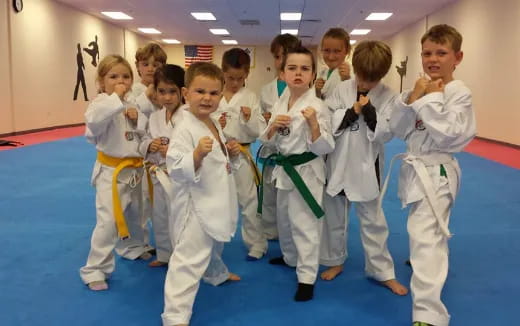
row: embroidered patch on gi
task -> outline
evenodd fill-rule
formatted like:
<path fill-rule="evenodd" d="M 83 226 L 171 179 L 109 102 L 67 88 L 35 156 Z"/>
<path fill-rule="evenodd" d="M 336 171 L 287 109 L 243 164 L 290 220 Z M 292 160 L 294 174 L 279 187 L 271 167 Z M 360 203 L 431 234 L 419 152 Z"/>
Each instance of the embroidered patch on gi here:
<path fill-rule="evenodd" d="M 228 161 L 226 164 L 226 169 L 228 174 L 231 174 L 232 172 L 231 165 Z"/>
<path fill-rule="evenodd" d="M 359 123 L 356 121 L 352 123 L 350 129 L 350 131 L 358 131 L 359 129 Z"/>
<path fill-rule="evenodd" d="M 278 133 L 282 136 L 288 136 L 290 133 L 290 128 L 288 127 L 285 127 L 278 129 Z"/>
<path fill-rule="evenodd" d="M 420 130 L 421 130 L 421 131 L 426 129 L 424 125 L 422 120 L 416 120 L 415 127 L 415 129 Z"/>
<path fill-rule="evenodd" d="M 133 141 L 134 139 L 134 133 L 131 131 L 126 131 L 125 134 L 125 139 L 128 141 Z"/>
<path fill-rule="evenodd" d="M 160 137 L 160 141 L 161 145 L 168 145 L 170 141 L 168 137 Z"/>

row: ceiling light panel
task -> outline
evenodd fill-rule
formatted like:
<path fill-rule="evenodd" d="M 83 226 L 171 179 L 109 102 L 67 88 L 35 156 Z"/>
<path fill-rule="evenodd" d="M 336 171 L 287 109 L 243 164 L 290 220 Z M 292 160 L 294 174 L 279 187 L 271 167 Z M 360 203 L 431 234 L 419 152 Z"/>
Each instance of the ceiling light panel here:
<path fill-rule="evenodd" d="M 280 19 L 283 21 L 297 21 L 301 20 L 302 14 L 303 13 L 292 13 L 286 12 L 280 14 Z"/>
<path fill-rule="evenodd" d="M 298 33 L 298 29 L 282 29 L 281 32 L 281 34 L 286 34 L 297 35 Z"/>
<path fill-rule="evenodd" d="M 222 43 L 228 45 L 235 45 L 239 43 L 235 40 L 222 40 Z"/>
<path fill-rule="evenodd" d="M 368 20 L 385 20 L 389 18 L 389 17 L 393 15 L 392 13 L 372 13 L 365 19 Z"/>
<path fill-rule="evenodd" d="M 198 20 L 207 21 L 216 20 L 215 16 L 210 12 L 192 12 L 191 14 L 194 18 Z"/>
<path fill-rule="evenodd" d="M 212 34 L 217 35 L 229 35 L 230 33 L 225 29 L 211 29 L 209 30 Z"/>
<path fill-rule="evenodd" d="M 154 28 L 139 28 L 137 29 L 143 33 L 148 34 L 160 34 L 162 33 L 158 30 Z"/>
<path fill-rule="evenodd" d="M 175 39 L 162 39 L 163 42 L 169 44 L 180 44 L 181 42 Z"/>
<path fill-rule="evenodd" d="M 369 29 L 355 29 L 349 34 L 352 35 L 364 35 L 368 34 L 371 30 Z"/>
<path fill-rule="evenodd" d="M 117 20 L 131 20 L 134 18 L 122 12 L 102 12 L 100 13 L 110 18 Z"/>

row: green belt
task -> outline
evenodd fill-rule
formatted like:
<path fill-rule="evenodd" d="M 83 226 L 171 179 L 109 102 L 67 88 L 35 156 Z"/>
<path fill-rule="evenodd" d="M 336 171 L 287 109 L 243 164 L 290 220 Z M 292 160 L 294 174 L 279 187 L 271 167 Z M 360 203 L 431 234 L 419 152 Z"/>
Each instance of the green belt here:
<path fill-rule="evenodd" d="M 273 166 L 277 165 L 276 161 L 274 159 L 270 158 L 269 159 L 270 155 L 268 158 L 264 158 L 260 157 L 258 158 L 258 162 L 262 164 L 262 165 Z"/>
<path fill-rule="evenodd" d="M 305 153 L 286 156 L 278 153 L 269 155 L 265 160 L 267 162 L 274 161 L 276 165 L 281 165 L 309 207 L 317 218 L 320 218 L 324 216 L 324 212 L 308 188 L 298 172 L 295 170 L 294 166 L 300 165 L 308 162 L 316 158 L 318 156 L 311 152 L 305 152 Z M 263 191 L 263 181 L 259 189 L 259 195 L 257 212 L 261 214 L 262 213 Z M 266 164 L 264 164 L 263 169 L 265 169 Z"/>

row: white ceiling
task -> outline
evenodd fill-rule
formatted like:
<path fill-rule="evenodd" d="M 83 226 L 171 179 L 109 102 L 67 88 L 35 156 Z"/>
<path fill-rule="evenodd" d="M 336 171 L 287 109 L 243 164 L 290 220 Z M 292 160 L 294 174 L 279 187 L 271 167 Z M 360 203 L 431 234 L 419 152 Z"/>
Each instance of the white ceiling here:
<path fill-rule="evenodd" d="M 272 38 L 279 33 L 281 28 L 297 28 L 305 45 L 318 45 L 322 35 L 331 27 L 343 27 L 350 33 L 353 28 L 367 28 L 373 31 L 365 36 L 352 36 L 353 39 L 384 39 L 398 32 L 408 25 L 439 9 L 457 0 L 286 0 L 55 0 L 138 33 L 137 27 L 154 27 L 161 31 L 161 35 L 148 35 L 151 39 L 174 38 L 185 44 L 222 44 L 221 40 L 225 38 L 237 40 L 239 44 L 250 45 L 258 45 L 269 44 Z M 131 21 L 120 21 L 112 20 L 100 14 L 101 11 L 121 11 L 133 17 Z M 302 21 L 296 22 L 280 22 L 280 12 L 303 12 Z M 204 22 L 196 21 L 189 13 L 210 11 L 217 17 L 216 21 Z M 390 12 L 394 14 L 386 21 L 365 21 L 366 16 L 372 12 Z M 231 32 L 230 36 L 217 36 L 210 33 L 208 28 L 224 28 Z M 241 25 L 240 20 L 258 20 L 260 24 L 255 26 Z"/>

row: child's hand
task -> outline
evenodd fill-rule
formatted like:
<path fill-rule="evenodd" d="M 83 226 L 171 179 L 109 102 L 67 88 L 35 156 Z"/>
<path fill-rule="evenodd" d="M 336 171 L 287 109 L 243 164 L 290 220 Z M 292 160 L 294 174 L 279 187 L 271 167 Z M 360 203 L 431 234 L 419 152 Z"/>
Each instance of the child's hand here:
<path fill-rule="evenodd" d="M 213 144 L 213 140 L 212 138 L 208 136 L 203 136 L 205 137 L 200 138 L 198 145 L 195 150 L 196 155 L 201 159 L 205 157 L 208 153 L 212 151 Z"/>
<path fill-rule="evenodd" d="M 364 106 L 369 103 L 369 98 L 368 96 L 360 95 L 360 97 L 359 101 L 358 101 L 362 108 Z"/>
<path fill-rule="evenodd" d="M 163 145 L 161 144 L 158 149 L 159 152 L 163 158 L 165 158 L 168 150 L 168 146 L 170 145 Z"/>
<path fill-rule="evenodd" d="M 321 92 L 322 88 L 324 87 L 325 81 L 323 78 L 318 78 L 317 80 L 316 78 L 315 84 L 315 86 L 314 84 L 316 90 Z"/>
<path fill-rule="evenodd" d="M 309 127 L 314 128 L 319 126 L 317 118 L 316 110 L 315 109 L 311 107 L 307 107 L 301 111 L 309 126 Z"/>
<path fill-rule="evenodd" d="M 233 157 L 235 157 L 239 155 L 240 153 L 240 147 L 238 142 L 234 139 L 232 139 L 226 143 L 226 147 L 230 156 Z"/>
<path fill-rule="evenodd" d="M 129 88 L 124 84 L 116 84 L 114 87 L 114 92 L 118 95 L 120 99 L 123 99 L 125 94 L 129 91 Z"/>
<path fill-rule="evenodd" d="M 150 101 L 155 105 L 157 102 L 157 100 L 155 88 L 154 84 L 152 82 L 147 88 L 145 92 L 145 94 Z"/>
<path fill-rule="evenodd" d="M 127 108 L 125 111 L 125 115 L 128 119 L 134 123 L 137 123 L 138 117 L 138 112 L 136 108 L 130 107 L 132 108 Z"/>
<path fill-rule="evenodd" d="M 271 128 L 278 130 L 289 126 L 291 122 L 291 117 L 287 115 L 277 115 L 274 120 Z"/>
<path fill-rule="evenodd" d="M 425 92 L 425 94 L 428 94 L 434 92 L 443 92 L 444 90 L 444 84 L 442 80 L 443 79 L 438 79 L 434 81 L 430 81 L 426 87 Z"/>
<path fill-rule="evenodd" d="M 266 112 L 262 113 L 262 114 L 267 124 L 268 122 L 269 124 L 270 119 L 272 115 L 271 112 Z"/>
<path fill-rule="evenodd" d="M 241 106 L 241 112 L 245 120 L 245 121 L 249 121 L 251 116 L 251 108 L 245 106 Z"/>
<path fill-rule="evenodd" d="M 218 120 L 220 125 L 222 129 L 224 129 L 227 123 L 227 113 L 225 112 L 223 112 L 219 118 Z"/>
<path fill-rule="evenodd" d="M 340 77 L 341 81 L 347 80 L 350 79 L 350 67 L 348 63 L 344 62 L 338 66 L 338 70 Z"/>
<path fill-rule="evenodd" d="M 413 91 L 413 93 L 418 96 L 418 98 L 423 96 L 425 93 L 427 87 L 430 82 L 430 80 L 424 77 L 420 77 L 416 82 Z"/>
<path fill-rule="evenodd" d="M 161 145 L 161 139 L 159 138 L 155 138 L 150 144 L 148 148 L 148 152 L 153 153 L 157 151 Z"/>

